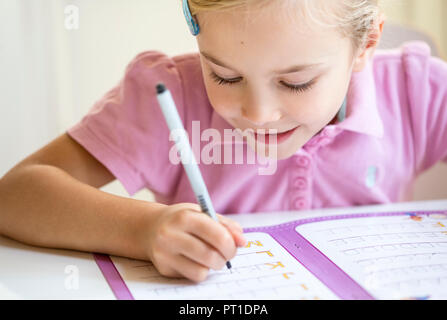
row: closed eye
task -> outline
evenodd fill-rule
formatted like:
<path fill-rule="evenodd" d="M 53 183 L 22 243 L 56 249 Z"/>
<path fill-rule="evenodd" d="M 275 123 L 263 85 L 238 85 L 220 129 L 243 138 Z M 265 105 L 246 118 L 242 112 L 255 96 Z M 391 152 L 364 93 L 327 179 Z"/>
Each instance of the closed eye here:
<path fill-rule="evenodd" d="M 312 80 L 308 82 L 303 84 L 297 85 L 293 85 L 285 83 L 287 82 L 281 81 L 280 83 L 287 88 L 295 92 L 301 93 L 311 89 L 315 83 L 315 80 Z"/>
<path fill-rule="evenodd" d="M 289 84 L 283 81 L 280 81 L 280 83 L 283 87 L 292 91 L 295 92 L 301 93 L 311 89 L 315 83 L 315 80 L 312 80 L 307 83 L 298 85 L 295 85 Z M 213 81 L 220 85 L 234 85 L 242 81 L 242 77 L 240 77 L 228 79 L 223 78 L 219 76 L 216 73 L 212 72 L 209 74 Z"/>
<path fill-rule="evenodd" d="M 229 79 L 225 79 L 217 75 L 216 73 L 212 72 L 211 71 L 210 76 L 214 81 L 220 85 L 229 85 L 237 83 L 241 81 L 242 79 L 241 77 Z"/>

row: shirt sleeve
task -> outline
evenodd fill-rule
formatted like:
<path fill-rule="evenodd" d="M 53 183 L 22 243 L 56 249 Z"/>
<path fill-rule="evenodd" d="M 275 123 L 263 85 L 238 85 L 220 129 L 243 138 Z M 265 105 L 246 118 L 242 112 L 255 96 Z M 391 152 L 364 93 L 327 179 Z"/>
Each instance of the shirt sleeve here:
<path fill-rule="evenodd" d="M 87 115 L 67 132 L 74 139 L 107 168 L 123 185 L 128 193 L 132 195 L 144 188 L 150 189 L 157 198 L 169 197 L 175 190 L 181 171 L 181 166 L 172 164 L 169 160 L 169 151 L 174 144 L 169 139 L 169 131 L 156 97 L 156 85 L 162 82 L 169 88 L 176 103 L 181 118 L 184 119 L 183 95 L 181 79 L 174 60 L 159 52 L 149 51 L 140 54 L 133 59 L 126 68 L 124 76 L 117 86 L 113 88 L 95 103 Z"/>
<path fill-rule="evenodd" d="M 439 58 L 433 57 L 431 55 L 429 46 L 424 43 L 413 43 L 404 47 L 403 57 L 407 87 L 408 96 L 410 108 L 413 133 L 416 173 L 418 174 L 428 169 L 440 161 L 447 162 L 447 63 Z"/>

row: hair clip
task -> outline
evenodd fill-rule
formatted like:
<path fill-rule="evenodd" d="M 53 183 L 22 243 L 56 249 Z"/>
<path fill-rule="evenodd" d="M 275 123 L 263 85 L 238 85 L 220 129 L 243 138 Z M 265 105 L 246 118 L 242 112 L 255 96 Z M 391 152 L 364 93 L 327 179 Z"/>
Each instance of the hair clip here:
<path fill-rule="evenodd" d="M 197 36 L 199 34 L 200 30 L 200 28 L 195 18 L 192 16 L 189 5 L 188 0 L 183 0 L 183 12 L 187 22 L 189 28 L 193 36 Z"/>

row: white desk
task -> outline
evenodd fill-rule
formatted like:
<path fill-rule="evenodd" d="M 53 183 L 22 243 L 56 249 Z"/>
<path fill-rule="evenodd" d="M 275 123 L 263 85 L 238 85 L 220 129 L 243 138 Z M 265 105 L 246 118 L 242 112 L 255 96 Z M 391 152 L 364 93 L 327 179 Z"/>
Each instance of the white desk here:
<path fill-rule="evenodd" d="M 47 249 L 29 246 L 0 236 L 0 299 L 115 299 L 115 298 L 91 254 L 66 250 Z M 315 216 L 344 214 L 349 213 L 378 212 L 416 210 L 447 210 L 447 200 L 439 201 L 404 203 L 387 205 L 311 211 L 276 213 L 272 222 L 272 214 L 264 213 L 236 215 L 229 216 L 239 222 L 244 227 L 254 227 L 280 223 Z M 67 280 L 78 271 L 78 287 L 73 286 L 73 282 Z"/>

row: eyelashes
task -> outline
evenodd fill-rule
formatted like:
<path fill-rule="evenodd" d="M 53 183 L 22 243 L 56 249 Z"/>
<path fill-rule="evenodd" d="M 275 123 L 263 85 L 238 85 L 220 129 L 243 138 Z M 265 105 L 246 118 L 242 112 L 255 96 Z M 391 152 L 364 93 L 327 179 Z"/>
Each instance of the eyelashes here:
<path fill-rule="evenodd" d="M 292 85 L 287 83 L 283 81 L 280 81 L 281 85 L 295 93 L 302 93 L 306 91 L 311 89 L 315 83 L 315 80 L 312 80 L 307 83 L 299 85 Z M 226 79 L 222 78 L 215 73 L 211 71 L 210 76 L 214 82 L 215 82 L 219 85 L 233 85 L 239 83 L 242 79 L 242 77 L 235 78 L 231 79 Z"/>
<path fill-rule="evenodd" d="M 243 79 L 241 77 L 232 79 L 226 79 L 219 77 L 216 73 L 212 72 L 211 71 L 210 76 L 214 81 L 220 85 L 231 85 L 239 82 Z"/>
<path fill-rule="evenodd" d="M 313 80 L 301 85 L 291 85 L 286 83 L 282 81 L 280 83 L 290 90 L 294 92 L 302 93 L 311 89 L 315 83 L 315 80 Z"/>

